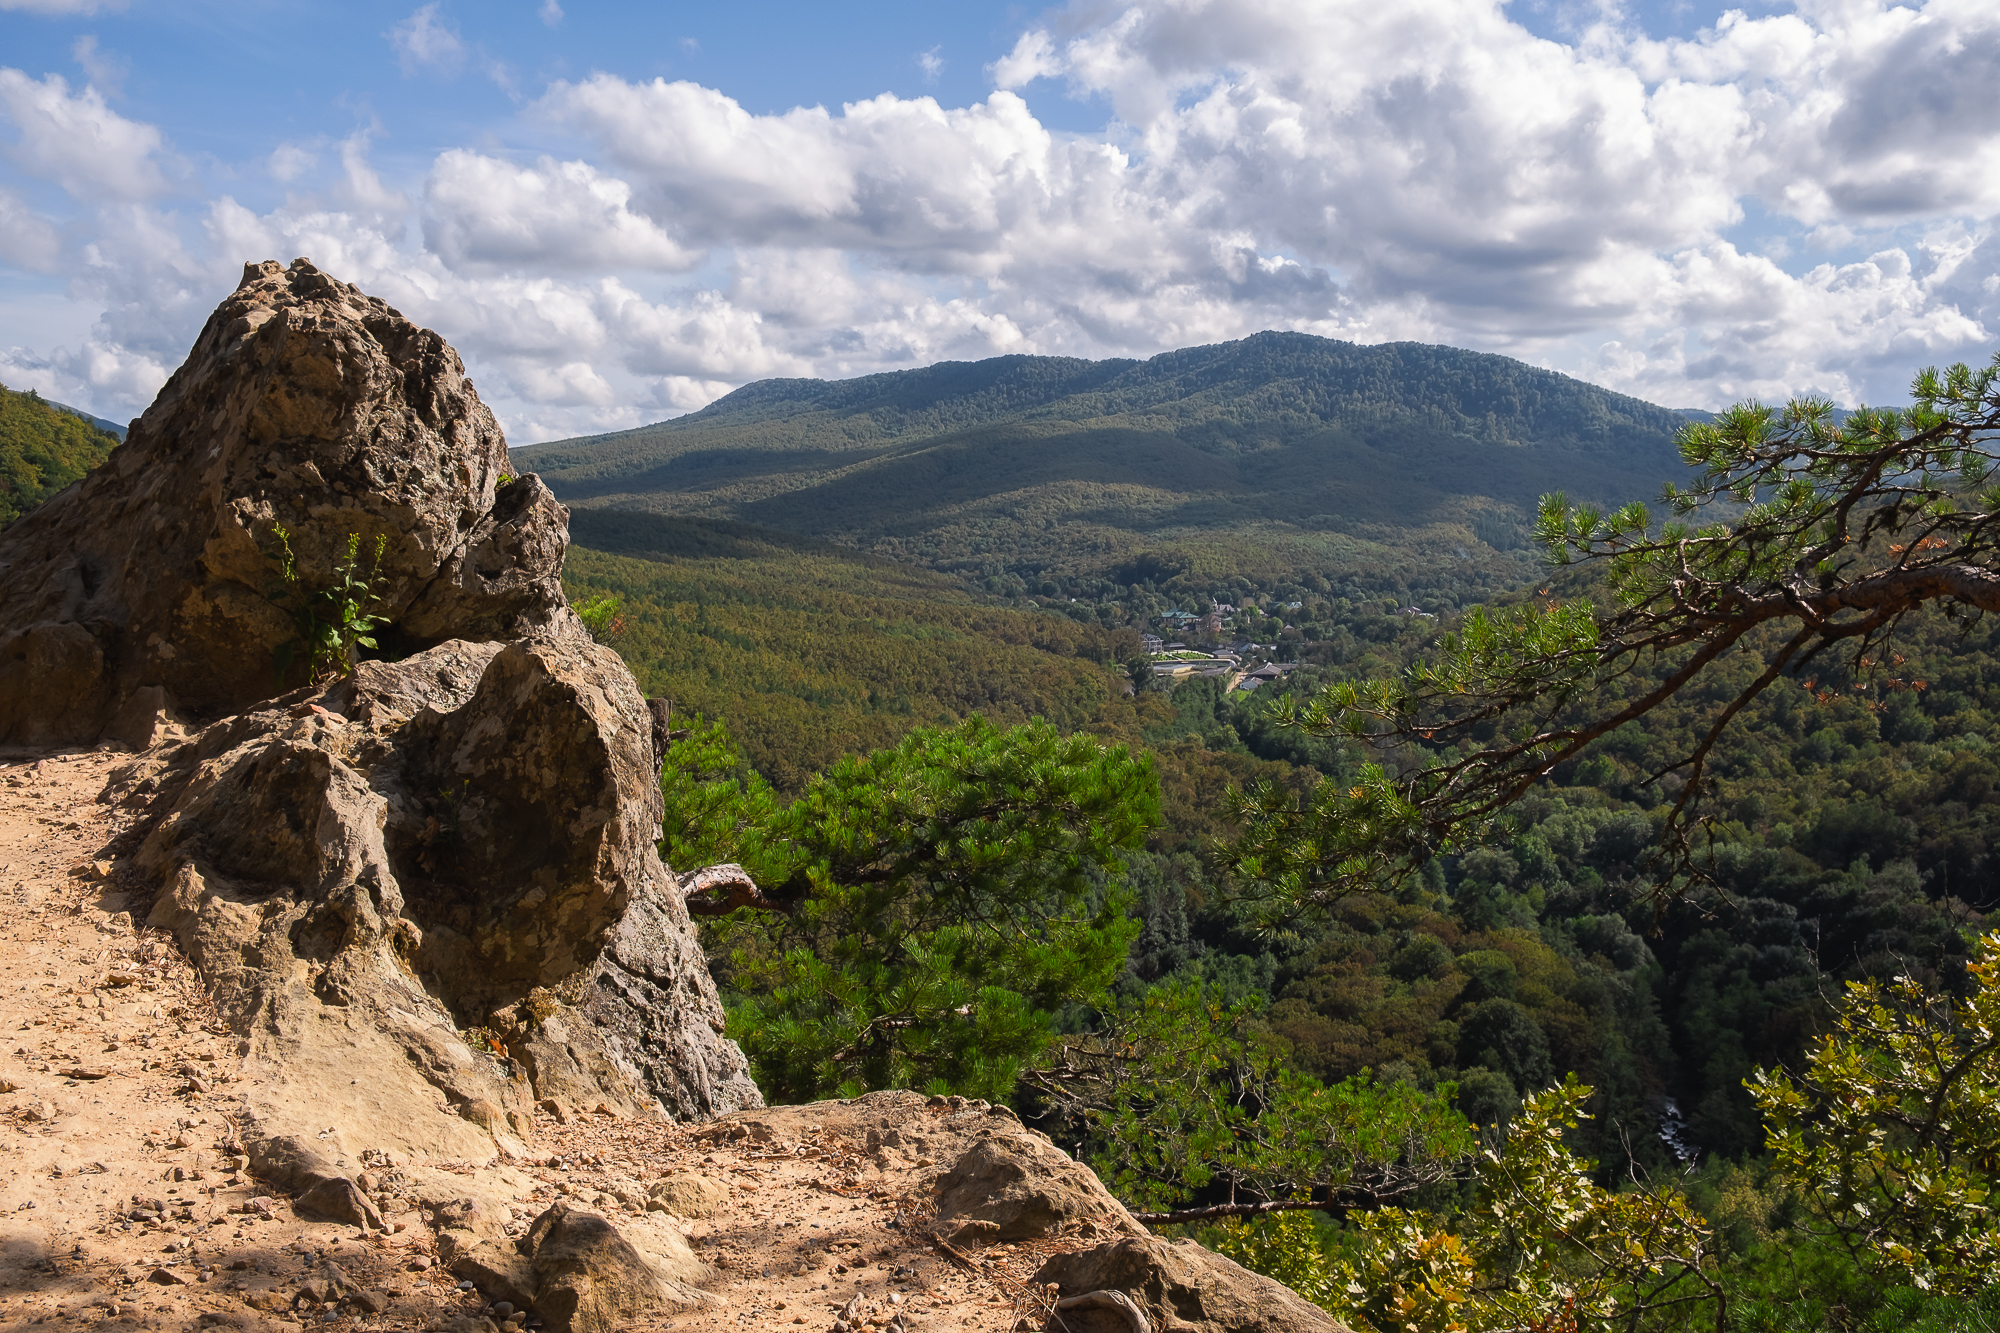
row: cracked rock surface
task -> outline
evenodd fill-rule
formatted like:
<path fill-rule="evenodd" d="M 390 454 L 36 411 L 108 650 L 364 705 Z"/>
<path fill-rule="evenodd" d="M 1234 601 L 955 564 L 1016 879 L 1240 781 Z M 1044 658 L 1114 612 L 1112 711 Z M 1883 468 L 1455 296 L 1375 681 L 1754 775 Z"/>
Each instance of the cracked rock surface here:
<path fill-rule="evenodd" d="M 391 640 L 409 650 L 452 639 L 511 640 L 554 626 L 566 612 L 559 581 L 568 515 L 537 478 L 508 479 L 505 439 L 444 339 L 304 261 L 247 265 L 240 285 L 212 314 L 185 362 L 105 464 L 10 527 L 0 546 L 0 744 L 86 744 L 105 738 L 149 744 L 163 714 L 214 718 L 280 692 L 274 658 L 294 628 L 275 600 L 277 525 L 285 526 L 305 582 L 325 586 L 358 535 L 364 564 L 383 537 L 381 594 Z"/>

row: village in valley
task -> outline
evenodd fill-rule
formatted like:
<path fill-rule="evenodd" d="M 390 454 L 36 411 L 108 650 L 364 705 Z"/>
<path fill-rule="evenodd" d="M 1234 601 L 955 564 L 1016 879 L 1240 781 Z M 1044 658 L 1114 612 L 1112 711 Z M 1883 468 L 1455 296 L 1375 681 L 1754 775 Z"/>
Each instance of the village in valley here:
<path fill-rule="evenodd" d="M 1223 636 L 1233 630 L 1238 607 L 1214 600 L 1205 615 L 1182 610 L 1168 611 L 1156 619 L 1162 631 L 1142 633 L 1141 642 L 1156 678 L 1175 682 L 1196 677 L 1225 677 L 1224 692 L 1253 692 L 1283 678 L 1301 664 L 1296 661 L 1274 661 L 1271 656 L 1282 651 L 1281 643 L 1260 644 L 1243 637 L 1224 643 Z M 1301 601 L 1275 604 L 1272 613 L 1300 610 Z M 1287 622 L 1282 629 L 1297 634 L 1296 628 Z"/>

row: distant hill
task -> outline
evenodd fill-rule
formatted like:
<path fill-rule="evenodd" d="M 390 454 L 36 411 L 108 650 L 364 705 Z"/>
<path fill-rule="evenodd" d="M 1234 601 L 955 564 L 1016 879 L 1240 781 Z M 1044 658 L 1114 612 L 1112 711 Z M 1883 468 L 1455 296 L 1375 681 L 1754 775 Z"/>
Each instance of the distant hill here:
<path fill-rule="evenodd" d="M 83 409 L 51 400 L 43 400 L 51 406 L 80 418 L 89 424 L 123 442 L 128 434 L 128 426 L 109 419 L 97 416 Z"/>
<path fill-rule="evenodd" d="M 0 385 L 0 528 L 8 525 L 37 504 L 77 480 L 106 459 L 122 438 L 97 424 L 97 418 L 40 398 L 35 392 L 17 392 Z"/>
<path fill-rule="evenodd" d="M 1377 540 L 1432 528 L 1499 549 L 1520 545 L 1536 498 L 1555 489 L 1592 502 L 1647 498 L 1683 469 L 1671 442 L 1685 415 L 1501 356 L 1412 343 L 1363 346 L 1300 334 L 1268 332 L 1239 341 L 1172 352 L 1143 361 L 1014 356 L 836 381 L 793 379 L 755 382 L 688 416 L 645 428 L 516 449 L 515 466 L 540 473 L 570 505 L 697 514 L 834 540 L 940 566 L 1111 568 L 1148 552 L 1224 539 L 1310 562 L 1330 533 Z"/>

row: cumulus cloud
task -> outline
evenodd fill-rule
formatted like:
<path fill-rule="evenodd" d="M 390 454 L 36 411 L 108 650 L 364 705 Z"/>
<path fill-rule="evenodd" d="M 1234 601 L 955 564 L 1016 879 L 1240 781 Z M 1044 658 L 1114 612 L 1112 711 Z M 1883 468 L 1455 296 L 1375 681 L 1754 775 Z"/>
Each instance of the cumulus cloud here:
<path fill-rule="evenodd" d="M 43 396 L 61 402 L 94 407 L 116 420 L 126 408 L 125 420 L 138 413 L 131 405 L 148 402 L 169 373 L 166 367 L 121 346 L 92 338 L 75 348 L 58 347 L 47 353 L 16 346 L 0 350 L 0 382 L 22 390 L 33 388 Z"/>
<path fill-rule="evenodd" d="M 373 129 L 356 131 L 341 142 L 342 177 L 338 192 L 341 201 L 349 207 L 383 218 L 399 216 L 407 212 L 410 206 L 407 197 L 400 191 L 385 185 L 369 160 L 368 152 L 373 136 Z"/>
<path fill-rule="evenodd" d="M 631 186 L 582 162 L 557 162 L 546 157 L 529 169 L 464 150 L 449 150 L 435 161 L 425 187 L 425 235 L 428 246 L 452 266 L 526 264 L 545 271 L 681 270 L 699 261 L 699 254 L 682 248 L 656 222 L 630 211 Z"/>
<path fill-rule="evenodd" d="M 1600 6 L 1563 42 L 1533 36 L 1493 0 L 1302 6 L 1287 0 L 1090 0 L 1029 29 L 989 69 L 996 90 L 965 107 L 895 95 L 759 115 L 715 87 L 601 74 L 549 84 L 527 107 L 539 143 L 517 154 L 497 135 L 441 151 L 410 178 L 372 165 L 374 126 L 343 141 L 331 180 L 264 213 L 219 198 L 192 230 L 148 205 L 167 183 L 158 131 L 117 117 L 92 90 L 0 72 L 0 110 L 18 130 L 8 156 L 99 208 L 85 244 L 14 196 L 0 197 L 6 242 L 28 256 L 84 255 L 75 289 L 107 310 L 93 337 L 144 365 L 169 365 L 243 259 L 307 254 L 443 331 L 464 351 L 509 428 L 531 439 L 611 427 L 702 405 L 735 384 L 767 375 L 845 375 L 1009 351 L 1134 356 L 1279 327 L 1365 341 L 1408 338 L 1508 352 L 1680 407 L 1815 390 L 1848 402 L 1896 397 L 1916 364 L 1984 355 L 2000 324 L 2000 105 L 1985 93 L 2000 59 L 2000 11 L 1965 0 L 1843 0 L 1755 18 L 1734 11 L 1688 40 L 1652 41 Z M 452 70 L 471 53 L 437 4 L 427 4 L 390 34 L 405 70 Z M 1114 121 L 1098 135 L 1053 132 L 1026 100 L 1065 92 L 1107 108 Z M 334 145 L 278 144 L 266 160 L 274 178 L 307 182 Z M 57 149 L 101 140 L 96 155 Z"/>
<path fill-rule="evenodd" d="M 125 201 L 152 198 L 165 193 L 170 186 L 160 164 L 164 138 L 155 126 L 129 120 L 109 108 L 100 92 L 91 86 L 73 94 L 67 81 L 55 73 L 37 81 L 16 68 L 0 68 L 0 112 L 17 133 L 12 143 L 4 146 L 5 157 L 27 174 L 55 182 L 80 202 Z"/>
<path fill-rule="evenodd" d="M 61 249 L 60 233 L 52 220 L 35 212 L 13 191 L 0 188 L 0 262 L 36 272 L 51 272 L 56 268 Z"/>
<path fill-rule="evenodd" d="M 267 159 L 267 169 L 273 178 L 285 182 L 296 180 L 315 167 L 318 161 L 317 153 L 311 149 L 295 143 L 285 142 L 272 150 Z"/>
<path fill-rule="evenodd" d="M 446 74 L 455 73 L 462 63 L 467 50 L 455 26 L 440 13 L 441 5 L 435 1 L 420 7 L 386 34 L 404 73 L 413 75 L 427 69 Z"/>
<path fill-rule="evenodd" d="M 1000 91 L 968 108 L 886 96 L 845 105 L 754 116 L 718 89 L 605 75 L 552 86 L 535 109 L 585 139 L 635 186 L 634 204 L 692 242 L 739 253 L 732 298 L 819 365 L 866 346 L 882 357 L 939 346 L 926 320 L 960 306 L 1037 351 L 1143 351 L 1275 325 L 1362 339 L 1424 336 L 1586 369 L 1677 401 L 1721 401 L 1744 386 L 1837 385 L 1858 396 L 1911 357 L 1962 355 L 1992 335 L 1988 315 L 1949 277 L 1961 262 L 1883 228 L 1958 218 L 1977 225 L 2000 210 L 2000 109 L 1984 91 L 2000 58 L 2000 11 L 1943 0 L 1916 9 L 1861 2 L 1757 19 L 1733 12 L 1690 41 L 1655 42 L 1602 18 L 1566 44 L 1535 37 L 1486 0 L 1422 0 L 1402 6 L 1299 6 L 1283 0 L 1147 0 L 1110 9 L 1087 4 L 1025 33 L 990 71 Z M 1118 123 L 1102 137 L 1052 135 L 1013 90 L 1050 78 L 1112 107 Z M 1785 254 L 1852 246 L 1872 234 L 1878 253 L 1848 262 L 1785 265 Z M 1795 234 L 1738 242 L 1752 203 Z"/>
<path fill-rule="evenodd" d="M 1036 29 L 1023 34 L 1008 55 L 995 62 L 988 70 L 997 88 L 1015 91 L 1037 79 L 1060 73 L 1063 66 L 1057 56 L 1054 40 L 1046 30 Z"/>

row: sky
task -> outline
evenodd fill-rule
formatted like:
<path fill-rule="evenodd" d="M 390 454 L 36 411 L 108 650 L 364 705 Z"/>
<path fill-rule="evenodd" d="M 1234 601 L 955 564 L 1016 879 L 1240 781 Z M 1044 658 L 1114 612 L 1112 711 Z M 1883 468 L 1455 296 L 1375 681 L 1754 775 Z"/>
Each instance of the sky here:
<path fill-rule="evenodd" d="M 1068 5 L 752 0 L 699 4 L 508 0 L 320 4 L 310 0 L 0 0 L 0 381 L 122 420 L 142 412 L 248 261 L 305 257 L 448 337 L 515 445 L 629 427 L 695 410 L 742 383 L 774 376 L 843 377 L 1010 353 L 1136 358 L 1276 327 L 1367 343 L 1409 339 L 1503 353 L 1676 408 L 1820 393 L 1846 406 L 1902 401 L 1916 369 L 1992 357 L 2000 330 L 2000 5 L 1990 0 L 1809 0 L 1728 8 L 1701 0 L 1080 0 Z"/>

